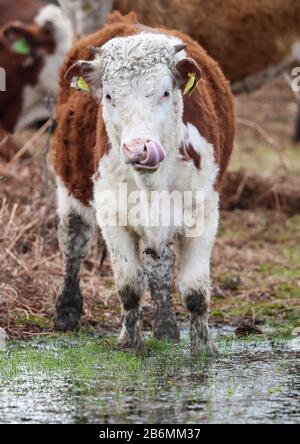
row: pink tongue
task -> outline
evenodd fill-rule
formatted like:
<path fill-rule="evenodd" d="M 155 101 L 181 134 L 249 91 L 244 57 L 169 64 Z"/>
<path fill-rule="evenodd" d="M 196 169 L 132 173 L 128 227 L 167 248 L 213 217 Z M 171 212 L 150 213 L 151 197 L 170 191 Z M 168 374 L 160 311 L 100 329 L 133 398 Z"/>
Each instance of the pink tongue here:
<path fill-rule="evenodd" d="M 141 160 L 140 159 L 137 163 L 138 166 L 151 169 L 156 167 L 165 159 L 166 155 L 164 150 L 161 145 L 154 141 L 150 141 L 146 143 L 147 151 L 145 159 Z"/>

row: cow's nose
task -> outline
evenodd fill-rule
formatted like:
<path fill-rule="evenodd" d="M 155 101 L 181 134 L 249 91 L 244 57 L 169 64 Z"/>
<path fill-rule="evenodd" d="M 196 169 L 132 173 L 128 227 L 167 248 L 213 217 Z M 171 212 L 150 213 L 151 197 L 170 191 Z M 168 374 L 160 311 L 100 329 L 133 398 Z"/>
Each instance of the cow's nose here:
<path fill-rule="evenodd" d="M 135 138 L 125 142 L 122 145 L 122 149 L 127 163 L 133 164 L 136 168 L 141 169 L 156 169 L 159 165 L 164 159 L 166 155 L 164 150 L 160 143 L 153 139 L 149 138 Z"/>

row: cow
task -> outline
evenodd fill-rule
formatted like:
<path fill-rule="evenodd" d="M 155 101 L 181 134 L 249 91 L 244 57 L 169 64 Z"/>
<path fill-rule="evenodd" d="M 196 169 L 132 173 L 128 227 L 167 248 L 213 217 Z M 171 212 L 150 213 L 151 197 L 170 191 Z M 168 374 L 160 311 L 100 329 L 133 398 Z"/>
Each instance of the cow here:
<path fill-rule="evenodd" d="M 0 0 L 1 23 L 0 34 L 0 62 L 1 72 L 5 72 L 5 88 L 0 93 L 0 155 L 9 157 L 13 143 L 8 135 L 33 123 L 38 120 L 49 118 L 49 112 L 44 103 L 46 96 L 51 95 L 55 97 L 57 93 L 59 80 L 59 69 L 68 51 L 73 46 L 74 38 L 72 24 L 59 7 L 54 5 L 48 5 L 30 0 L 18 0 L 13 3 L 7 0 Z"/>
<path fill-rule="evenodd" d="M 116 12 L 103 29 L 79 41 L 68 55 L 62 68 L 57 108 L 57 127 L 53 145 L 53 167 L 56 175 L 59 223 L 59 242 L 64 258 L 64 279 L 56 303 L 55 328 L 60 331 L 79 329 L 83 303 L 79 280 L 80 265 L 88 253 L 91 234 L 95 225 L 100 227 L 109 250 L 116 286 L 122 309 L 122 328 L 118 343 L 121 348 L 140 350 L 144 347 L 139 324 L 139 306 L 146 289 L 150 289 L 155 309 L 153 328 L 154 338 L 179 341 L 179 332 L 171 298 L 171 277 L 176 251 L 178 255 L 177 288 L 183 303 L 190 315 L 191 354 L 196 355 L 203 352 L 214 354 L 216 349 L 208 328 L 208 313 L 210 294 L 210 258 L 219 219 L 219 194 L 232 149 L 234 134 L 234 110 L 230 87 L 219 67 L 194 40 L 181 32 L 158 29 L 149 30 L 138 23 L 136 15 L 132 13 L 124 17 Z M 188 211 L 203 215 L 203 234 L 189 236 L 191 226 L 186 222 L 180 226 L 168 225 L 134 224 L 129 214 L 132 208 L 132 201 L 124 210 L 122 203 L 115 206 L 109 196 L 118 196 L 120 187 L 126 185 L 129 194 L 137 193 L 147 197 L 153 192 L 178 193 L 202 191 L 199 201 L 194 196 L 187 206 Z M 112 209 L 116 220 L 128 216 L 128 223 L 107 223 L 105 214 Z M 180 205 L 175 199 L 174 212 L 183 213 Z M 145 209 L 141 208 L 141 222 L 147 220 Z"/>
<path fill-rule="evenodd" d="M 299 65 L 300 59 L 300 0 L 262 0 L 258 1 L 250 0 L 184 0 L 153 0 L 149 2 L 142 0 L 59 0 L 70 15 L 79 34 L 84 35 L 92 32 L 104 24 L 107 14 L 113 9 L 125 14 L 131 11 L 135 11 L 140 22 L 152 27 L 161 26 L 179 30 L 188 34 L 199 42 L 207 51 L 211 57 L 218 61 L 225 75 L 230 81 L 234 94 L 250 93 L 256 90 L 277 76 L 283 75 L 291 84 L 291 68 Z M 300 110 L 299 119 L 294 140 L 300 141 Z"/>
<path fill-rule="evenodd" d="M 202 45 L 213 58 L 218 61 L 225 75 L 231 82 L 235 93 L 247 92 L 254 90 L 276 75 L 287 69 L 292 62 L 299 62 L 300 56 L 299 46 L 300 38 L 300 0 L 262 0 L 258 2 L 250 0 L 209 0 L 188 0 L 183 3 L 179 0 L 154 0 L 148 3 L 142 0 L 60 0 L 60 2 L 69 13 L 78 29 L 80 35 L 88 34 L 96 30 L 105 23 L 108 14 L 112 9 L 117 10 L 122 14 L 126 14 L 132 11 L 136 12 L 139 21 L 150 27 L 160 26 L 179 30 L 188 34 Z"/>

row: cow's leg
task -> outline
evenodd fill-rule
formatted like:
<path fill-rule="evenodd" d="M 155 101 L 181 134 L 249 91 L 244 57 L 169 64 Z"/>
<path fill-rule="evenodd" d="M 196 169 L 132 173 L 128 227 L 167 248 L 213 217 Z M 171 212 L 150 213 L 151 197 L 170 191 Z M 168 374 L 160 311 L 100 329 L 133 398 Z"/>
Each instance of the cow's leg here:
<path fill-rule="evenodd" d="M 143 340 L 140 329 L 140 302 L 145 290 L 145 278 L 143 269 L 142 269 L 138 253 L 138 242 L 134 234 L 130 233 L 125 227 L 104 226 L 102 230 L 103 235 L 109 250 L 114 276 L 115 283 L 122 308 L 122 329 L 118 340 L 118 344 L 120 348 L 139 350 L 143 349 Z"/>
<path fill-rule="evenodd" d="M 92 231 L 92 225 L 87 222 L 78 214 L 73 211 L 68 214 L 61 217 L 58 231 L 59 235 L 59 242 L 60 248 L 63 254 L 64 262 L 64 279 L 63 284 L 59 292 L 56 304 L 55 325 L 55 329 L 61 331 L 75 330 L 79 328 L 80 324 L 80 319 L 83 309 L 83 302 L 80 289 L 79 278 L 80 267 L 82 262 L 88 253 L 90 240 Z"/>
<path fill-rule="evenodd" d="M 186 237 L 181 239 L 179 255 L 179 272 L 177 282 L 179 292 L 183 303 L 190 313 L 190 324 L 191 354 L 194 356 L 200 353 L 205 352 L 209 354 L 214 354 L 218 352 L 210 335 L 208 327 L 208 308 L 210 300 L 210 259 L 215 237 L 217 231 L 219 214 L 218 207 L 218 197 L 215 193 L 210 200 L 205 202 L 204 231 L 201 237 Z"/>
<path fill-rule="evenodd" d="M 174 263 L 175 256 L 171 246 L 166 246 L 166 247 L 156 250 L 150 247 L 142 248 L 143 261 L 149 282 L 152 299 L 154 303 L 155 313 L 153 328 L 153 334 L 156 339 L 167 339 L 173 342 L 178 342 L 180 338 L 180 335 L 176 320 L 176 316 L 174 312 L 171 296 L 171 280 L 172 270 Z"/>

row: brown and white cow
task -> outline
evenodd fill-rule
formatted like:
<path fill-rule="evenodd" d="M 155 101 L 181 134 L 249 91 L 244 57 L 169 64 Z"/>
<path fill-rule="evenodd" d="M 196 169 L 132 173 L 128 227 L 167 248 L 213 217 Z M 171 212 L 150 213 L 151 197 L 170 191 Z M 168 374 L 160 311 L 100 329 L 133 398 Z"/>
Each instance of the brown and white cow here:
<path fill-rule="evenodd" d="M 115 23 L 80 41 L 70 53 L 62 70 L 61 86 L 57 109 L 57 128 L 54 144 L 54 166 L 57 176 L 58 210 L 60 219 L 59 234 L 60 245 L 64 256 L 64 283 L 57 299 L 55 325 L 58 330 L 78 329 L 82 307 L 82 299 L 79 283 L 79 267 L 87 252 L 92 229 L 95 223 L 101 228 L 110 252 L 115 281 L 123 312 L 123 324 L 119 342 L 120 347 L 141 349 L 143 342 L 139 326 L 139 305 L 146 288 L 150 288 L 155 308 L 154 337 L 179 340 L 179 333 L 171 301 L 171 276 L 176 248 L 179 260 L 177 287 L 183 303 L 190 313 L 191 353 L 195 355 L 203 351 L 214 353 L 216 349 L 208 330 L 208 308 L 210 296 L 210 258 L 219 219 L 219 194 L 221 183 L 233 147 L 234 125 L 233 103 L 229 86 L 219 67 L 196 42 L 180 32 L 163 30 L 143 31 L 134 14 L 124 17 L 114 14 Z M 189 215 L 195 210 L 197 216 L 190 225 L 186 220 L 180 227 L 173 223 L 153 225 L 148 223 L 148 211 L 162 214 L 162 206 L 153 208 L 150 196 L 153 192 L 176 196 L 189 192 L 193 192 L 193 199 L 183 205 L 177 200 L 172 201 L 174 214 L 178 216 L 186 209 Z M 139 224 L 134 223 L 133 202 L 120 195 L 121 186 L 125 186 L 129 196 L 136 195 L 138 204 L 146 197 L 147 205 L 140 207 Z M 203 207 L 203 231 L 192 237 L 189 230 L 194 228 Z M 106 218 L 107 212 L 115 216 L 115 224 Z M 194 198 L 196 192 L 201 192 L 200 201 Z"/>
<path fill-rule="evenodd" d="M 186 0 L 183 4 L 182 0 L 153 0 L 149 2 L 142 0 L 59 0 L 72 19 L 79 35 L 93 32 L 103 25 L 110 11 L 114 9 L 125 15 L 133 10 L 137 15 L 139 21 L 148 26 L 159 27 L 166 27 L 187 33 L 206 49 L 210 56 L 217 60 L 226 76 L 232 82 L 234 93 L 248 92 L 254 90 L 262 85 L 271 78 L 279 74 L 292 63 L 300 61 L 300 0 L 262 0 L 258 1 L 248 0 Z"/>
<path fill-rule="evenodd" d="M 5 74 L 5 91 L 0 91 L 0 143 L 3 142 L 0 148 L 0 154 L 6 152 L 3 140 L 7 140 L 7 134 L 12 133 L 16 130 L 24 128 L 37 120 L 41 120 L 49 117 L 49 112 L 46 108 L 44 102 L 47 95 L 57 96 L 59 77 L 59 70 L 66 54 L 73 44 L 73 30 L 70 22 L 59 7 L 54 5 L 48 5 L 30 0 L 18 0 L 14 2 L 6 0 L 0 0 L 0 12 L 3 12 L 0 31 L 0 66 Z"/>
<path fill-rule="evenodd" d="M 69 14 L 79 35 L 85 35 L 92 32 L 102 26 L 110 10 L 114 9 L 120 11 L 123 15 L 133 10 L 137 14 L 139 21 L 149 26 L 162 26 L 188 33 L 193 38 L 197 40 L 220 65 L 226 77 L 230 80 L 234 94 L 249 93 L 261 87 L 275 77 L 283 74 L 291 84 L 291 67 L 299 66 L 300 60 L 300 0 L 187 0 L 153 0 L 149 2 L 142 0 L 59 0 Z M 295 140 L 300 141 L 300 109 L 299 120 Z"/>

